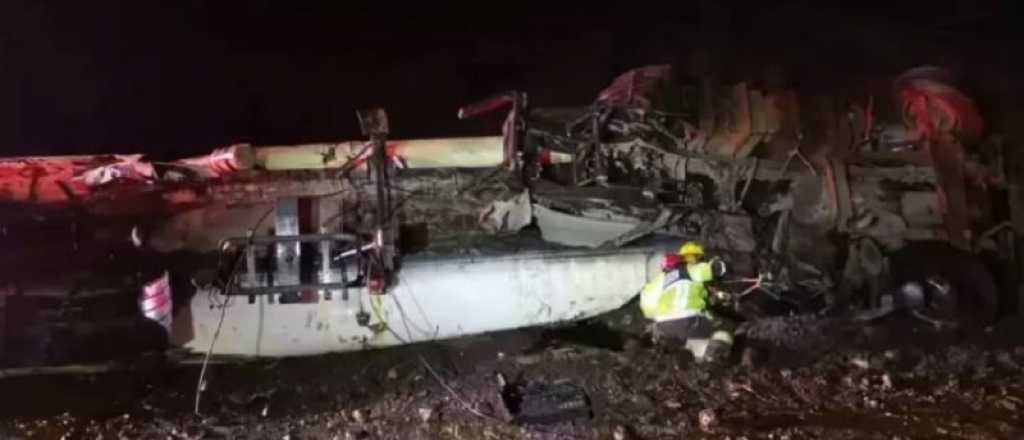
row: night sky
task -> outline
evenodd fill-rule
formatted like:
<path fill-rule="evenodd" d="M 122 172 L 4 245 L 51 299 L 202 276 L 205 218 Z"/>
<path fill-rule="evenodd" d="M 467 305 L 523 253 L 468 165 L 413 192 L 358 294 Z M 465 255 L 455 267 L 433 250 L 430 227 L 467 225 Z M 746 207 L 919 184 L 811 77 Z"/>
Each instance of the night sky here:
<path fill-rule="evenodd" d="M 375 105 L 385 106 L 391 117 L 393 138 L 406 138 L 497 133 L 496 121 L 456 121 L 458 106 L 512 88 L 528 91 L 534 105 L 585 105 L 617 74 L 633 66 L 659 62 L 686 63 L 701 48 L 724 77 L 759 77 L 767 65 L 786 66 L 791 82 L 808 87 L 841 87 L 838 77 L 891 75 L 919 63 L 940 63 L 953 67 L 987 109 L 1018 108 L 1007 96 L 1019 96 L 1014 79 L 1020 51 L 1014 46 L 1017 9 L 1012 2 L 993 4 L 965 1 L 939 1 L 894 7 L 823 8 L 811 2 L 767 2 L 755 7 L 728 7 L 714 1 L 693 1 L 669 8 L 636 6 L 640 2 L 535 9 L 490 2 L 469 8 L 383 2 L 257 2 L 79 2 L 5 1 L 0 7 L 0 151 L 2 155 L 146 152 L 155 157 L 181 157 L 228 143 L 287 144 L 360 138 L 354 110 Z"/>

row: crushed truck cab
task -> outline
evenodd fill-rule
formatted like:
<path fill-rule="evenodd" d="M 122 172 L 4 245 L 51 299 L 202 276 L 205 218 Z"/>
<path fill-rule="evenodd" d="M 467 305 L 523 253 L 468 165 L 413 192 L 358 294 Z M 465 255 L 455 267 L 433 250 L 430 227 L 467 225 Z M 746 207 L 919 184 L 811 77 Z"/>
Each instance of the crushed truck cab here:
<path fill-rule="evenodd" d="M 789 88 L 762 88 L 750 82 L 722 84 L 710 78 L 681 78 L 668 66 L 650 66 L 622 74 L 592 102 L 576 107 L 532 108 L 524 92 L 508 92 L 458 111 L 461 118 L 507 111 L 500 135 L 467 138 L 394 139 L 384 109 L 360 111 L 360 140 L 288 146 L 227 145 L 201 156 L 156 163 L 139 154 L 0 158 L 0 206 L 3 216 L 0 292 L 0 362 L 8 367 L 76 363 L 165 349 L 228 356 L 275 357 L 370 349 L 523 327 L 555 325 L 588 319 L 628 304 L 659 271 L 663 256 L 684 241 L 699 241 L 727 261 L 736 276 L 772 280 L 760 286 L 768 294 L 788 301 L 864 309 L 876 306 L 894 279 L 889 257 L 914 242 L 940 242 L 972 258 L 1012 268 L 1014 235 L 1008 216 L 1001 144 L 984 136 L 984 124 L 972 101 L 935 69 L 916 69 L 890 81 L 893 89 L 810 99 Z M 952 281 L 956 290 L 993 302 L 996 292 L 972 292 Z"/>

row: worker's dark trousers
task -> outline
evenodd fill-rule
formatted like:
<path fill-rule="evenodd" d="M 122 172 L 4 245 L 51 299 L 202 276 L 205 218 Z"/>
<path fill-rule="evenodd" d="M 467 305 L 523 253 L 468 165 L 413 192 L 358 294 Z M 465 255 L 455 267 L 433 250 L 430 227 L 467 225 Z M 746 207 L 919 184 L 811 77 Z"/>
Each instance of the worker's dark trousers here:
<path fill-rule="evenodd" d="M 697 360 L 703 360 L 709 344 L 713 343 L 726 345 L 731 348 L 733 327 L 731 323 L 725 320 L 712 320 L 705 316 L 692 317 L 660 322 L 656 323 L 654 331 L 655 338 L 658 343 L 676 343 L 683 344 L 687 350 L 691 351 Z"/>

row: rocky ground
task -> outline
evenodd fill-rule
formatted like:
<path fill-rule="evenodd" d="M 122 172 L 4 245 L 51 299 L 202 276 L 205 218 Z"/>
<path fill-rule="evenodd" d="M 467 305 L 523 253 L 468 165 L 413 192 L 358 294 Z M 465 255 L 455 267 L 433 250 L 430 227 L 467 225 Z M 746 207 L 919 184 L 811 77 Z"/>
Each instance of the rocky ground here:
<path fill-rule="evenodd" d="M 970 335 L 942 332 L 898 318 L 867 326 L 822 319 L 789 318 L 764 321 L 749 329 L 751 347 L 726 366 L 697 365 L 688 355 L 670 347 L 652 347 L 619 331 L 618 318 L 612 327 L 595 324 L 559 331 L 524 331 L 365 353 L 211 367 L 207 390 L 203 393 L 201 417 L 192 413 L 198 368 L 153 368 L 85 376 L 56 376 L 0 381 L 4 438 L 198 439 L 203 438 L 248 439 L 465 439 L 558 438 L 657 439 L 661 438 L 766 439 L 997 439 L 1024 438 L 1024 326 L 1013 319 L 985 332 Z M 568 383 L 586 391 L 591 417 L 546 425 L 517 424 L 502 398 L 501 380 L 515 385 Z"/>

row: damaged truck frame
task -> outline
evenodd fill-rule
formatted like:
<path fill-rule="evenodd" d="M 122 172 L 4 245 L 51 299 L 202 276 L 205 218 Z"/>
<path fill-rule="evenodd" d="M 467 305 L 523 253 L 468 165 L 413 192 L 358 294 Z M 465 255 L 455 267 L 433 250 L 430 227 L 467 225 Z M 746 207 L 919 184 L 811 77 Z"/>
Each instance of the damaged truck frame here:
<path fill-rule="evenodd" d="M 501 136 L 391 141 L 385 112 L 376 108 L 358 115 L 366 141 L 259 147 L 239 143 L 204 156 L 163 163 L 122 155 L 8 158 L 0 160 L 3 260 L 0 282 L 0 362 L 7 368 L 78 363 L 166 348 L 225 356 L 279 357 L 376 348 L 508 329 L 582 321 L 625 306 L 660 268 L 662 258 L 683 240 L 699 240 L 729 263 L 738 314 L 751 318 L 767 314 L 876 309 L 905 281 L 919 281 L 956 300 L 928 301 L 935 322 L 991 322 L 996 311 L 997 283 L 989 268 L 1015 268 L 1014 233 L 1010 227 L 1002 146 L 995 137 L 983 138 L 983 123 L 977 109 L 940 68 L 919 68 L 906 72 L 883 91 L 801 99 L 785 86 L 752 82 L 719 84 L 712 78 L 687 78 L 667 66 L 648 66 L 620 75 L 591 105 L 575 108 L 531 108 L 525 93 L 511 92 L 459 110 L 460 119 L 507 110 Z"/>

